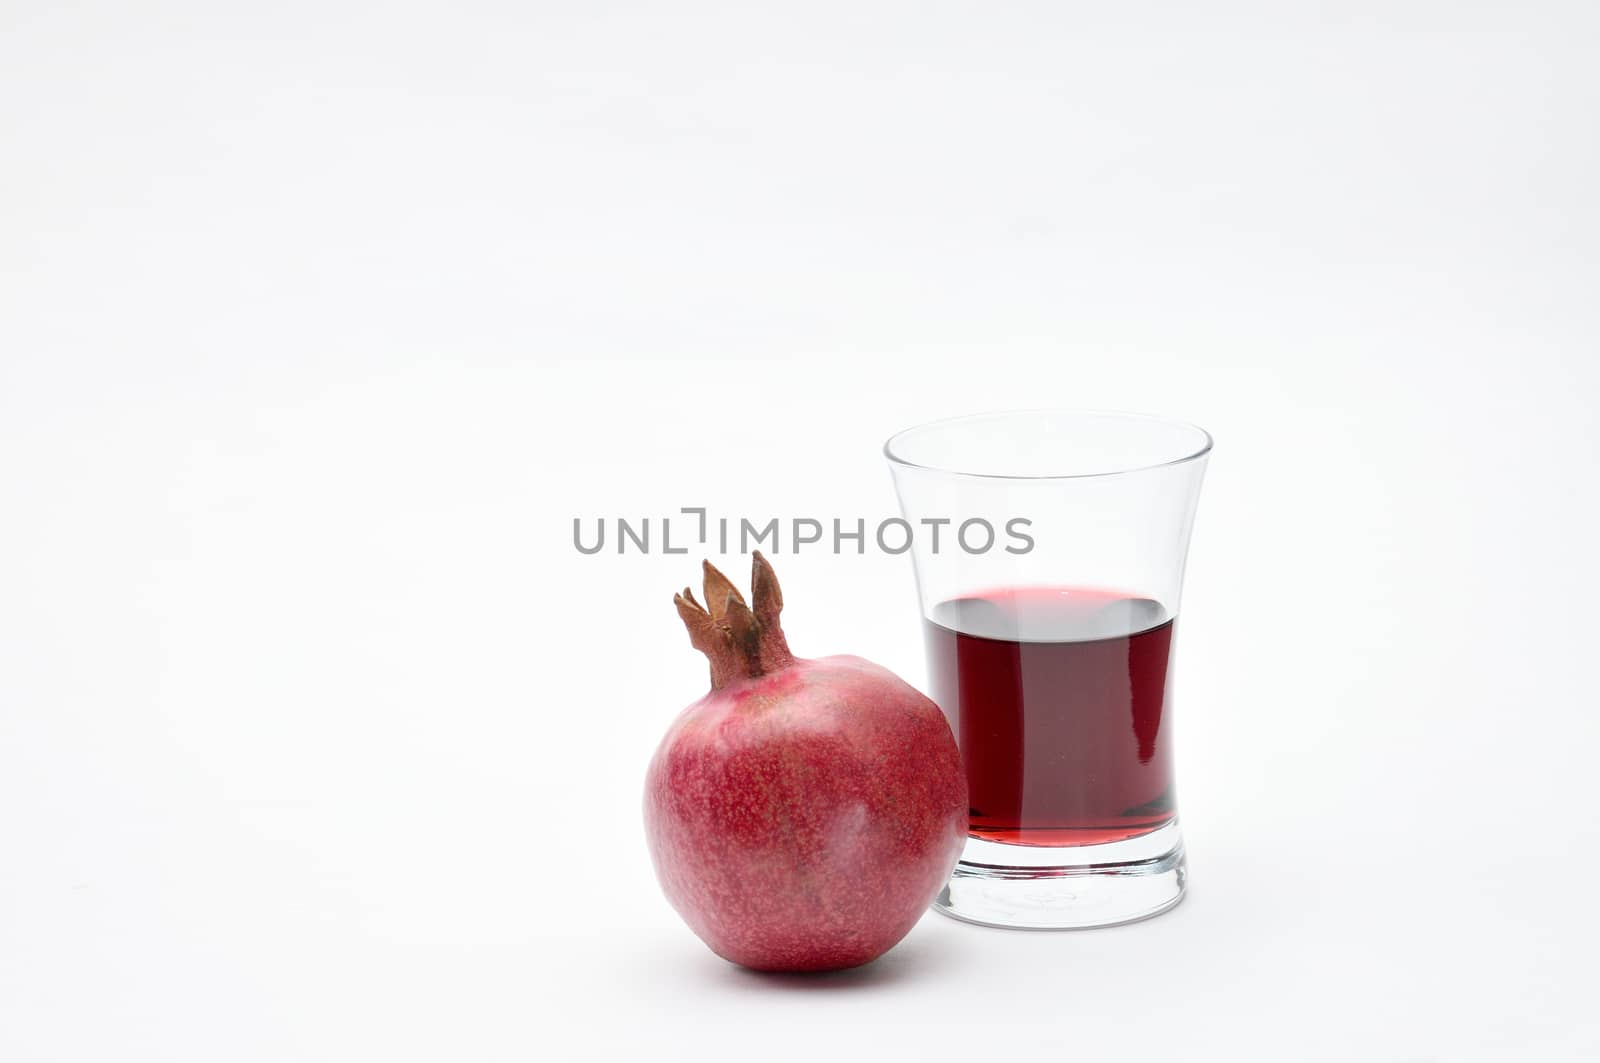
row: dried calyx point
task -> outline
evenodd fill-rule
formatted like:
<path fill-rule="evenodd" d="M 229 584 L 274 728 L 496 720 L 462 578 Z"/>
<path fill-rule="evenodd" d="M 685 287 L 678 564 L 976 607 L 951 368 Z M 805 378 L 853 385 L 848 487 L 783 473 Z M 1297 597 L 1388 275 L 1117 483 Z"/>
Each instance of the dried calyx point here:
<path fill-rule="evenodd" d="M 703 607 L 688 587 L 673 597 L 675 605 L 688 630 L 692 645 L 707 655 L 711 665 L 711 687 L 716 690 L 737 679 L 774 673 L 794 662 L 778 620 L 783 605 L 781 591 L 771 565 L 759 551 L 754 552 L 750 605 L 731 581 L 708 561 L 704 562 L 703 594 L 707 603 Z"/>

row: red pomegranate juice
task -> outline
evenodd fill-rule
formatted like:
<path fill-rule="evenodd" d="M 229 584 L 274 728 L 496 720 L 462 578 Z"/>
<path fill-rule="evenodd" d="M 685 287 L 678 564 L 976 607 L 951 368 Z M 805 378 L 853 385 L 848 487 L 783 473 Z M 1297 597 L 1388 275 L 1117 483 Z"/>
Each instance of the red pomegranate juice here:
<path fill-rule="evenodd" d="M 1129 839 L 1164 826 L 1174 815 L 1170 722 L 1165 711 L 1174 619 L 1160 603 L 1103 590 L 1065 587 L 1030 587 L 995 591 L 940 603 L 925 626 L 933 698 L 945 713 L 957 737 L 969 786 L 971 835 L 994 842 L 1048 846 L 1089 845 Z"/>

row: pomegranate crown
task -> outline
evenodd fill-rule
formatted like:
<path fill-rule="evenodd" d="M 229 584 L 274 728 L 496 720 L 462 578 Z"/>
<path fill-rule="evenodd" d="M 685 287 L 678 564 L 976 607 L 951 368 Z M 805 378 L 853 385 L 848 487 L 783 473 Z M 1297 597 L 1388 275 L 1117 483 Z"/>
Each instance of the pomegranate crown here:
<path fill-rule="evenodd" d="M 687 586 L 673 600 L 690 636 L 691 645 L 705 653 L 711 664 L 711 687 L 716 690 L 737 679 L 773 673 L 794 663 L 778 618 L 783 604 L 781 590 L 771 565 L 758 550 L 752 560 L 751 599 L 749 606 L 735 585 L 708 561 L 703 561 L 705 607 L 700 604 Z"/>

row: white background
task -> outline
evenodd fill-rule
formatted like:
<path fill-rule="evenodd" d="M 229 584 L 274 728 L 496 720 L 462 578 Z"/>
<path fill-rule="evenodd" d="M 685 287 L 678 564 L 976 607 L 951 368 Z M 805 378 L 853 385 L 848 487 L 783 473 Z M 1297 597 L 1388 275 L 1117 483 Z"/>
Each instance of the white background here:
<path fill-rule="evenodd" d="M 1589 3 L 456 3 L 5 3 L 0 13 L 0 1058 L 10 1061 L 1016 1058 L 1424 1060 L 1595 1059 L 1597 697 L 1594 685 L 1600 312 L 1600 9 Z M 668 601 L 699 557 L 578 555 L 570 539 L 575 515 L 890 516 L 895 504 L 877 447 L 892 429 L 970 410 L 1043 405 L 1136 409 L 1198 421 L 1218 438 L 1193 542 L 1178 677 L 1178 748 L 1193 892 L 1170 916 L 1115 930 L 1037 936 L 928 919 L 882 962 L 815 980 L 753 976 L 714 958 L 660 899 L 642 843 L 643 767 L 668 721 L 706 682 Z M 791 641 L 802 654 L 857 652 L 922 681 L 909 559 L 782 553 Z"/>

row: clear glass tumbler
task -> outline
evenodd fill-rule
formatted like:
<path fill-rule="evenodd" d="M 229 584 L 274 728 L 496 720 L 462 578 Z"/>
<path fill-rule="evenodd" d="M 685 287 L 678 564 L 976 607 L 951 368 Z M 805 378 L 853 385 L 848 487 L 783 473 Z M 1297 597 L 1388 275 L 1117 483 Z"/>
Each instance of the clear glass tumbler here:
<path fill-rule="evenodd" d="M 1182 900 L 1186 873 L 1174 788 L 1171 655 L 1188 544 L 1211 437 L 1193 425 L 1131 414 L 1081 411 L 1021 411 L 971 416 L 910 428 L 884 445 L 912 543 L 927 651 L 930 690 L 956 734 L 969 784 L 971 825 L 965 852 L 935 906 L 951 916 L 981 924 L 1025 928 L 1086 928 L 1129 922 L 1164 912 Z"/>

